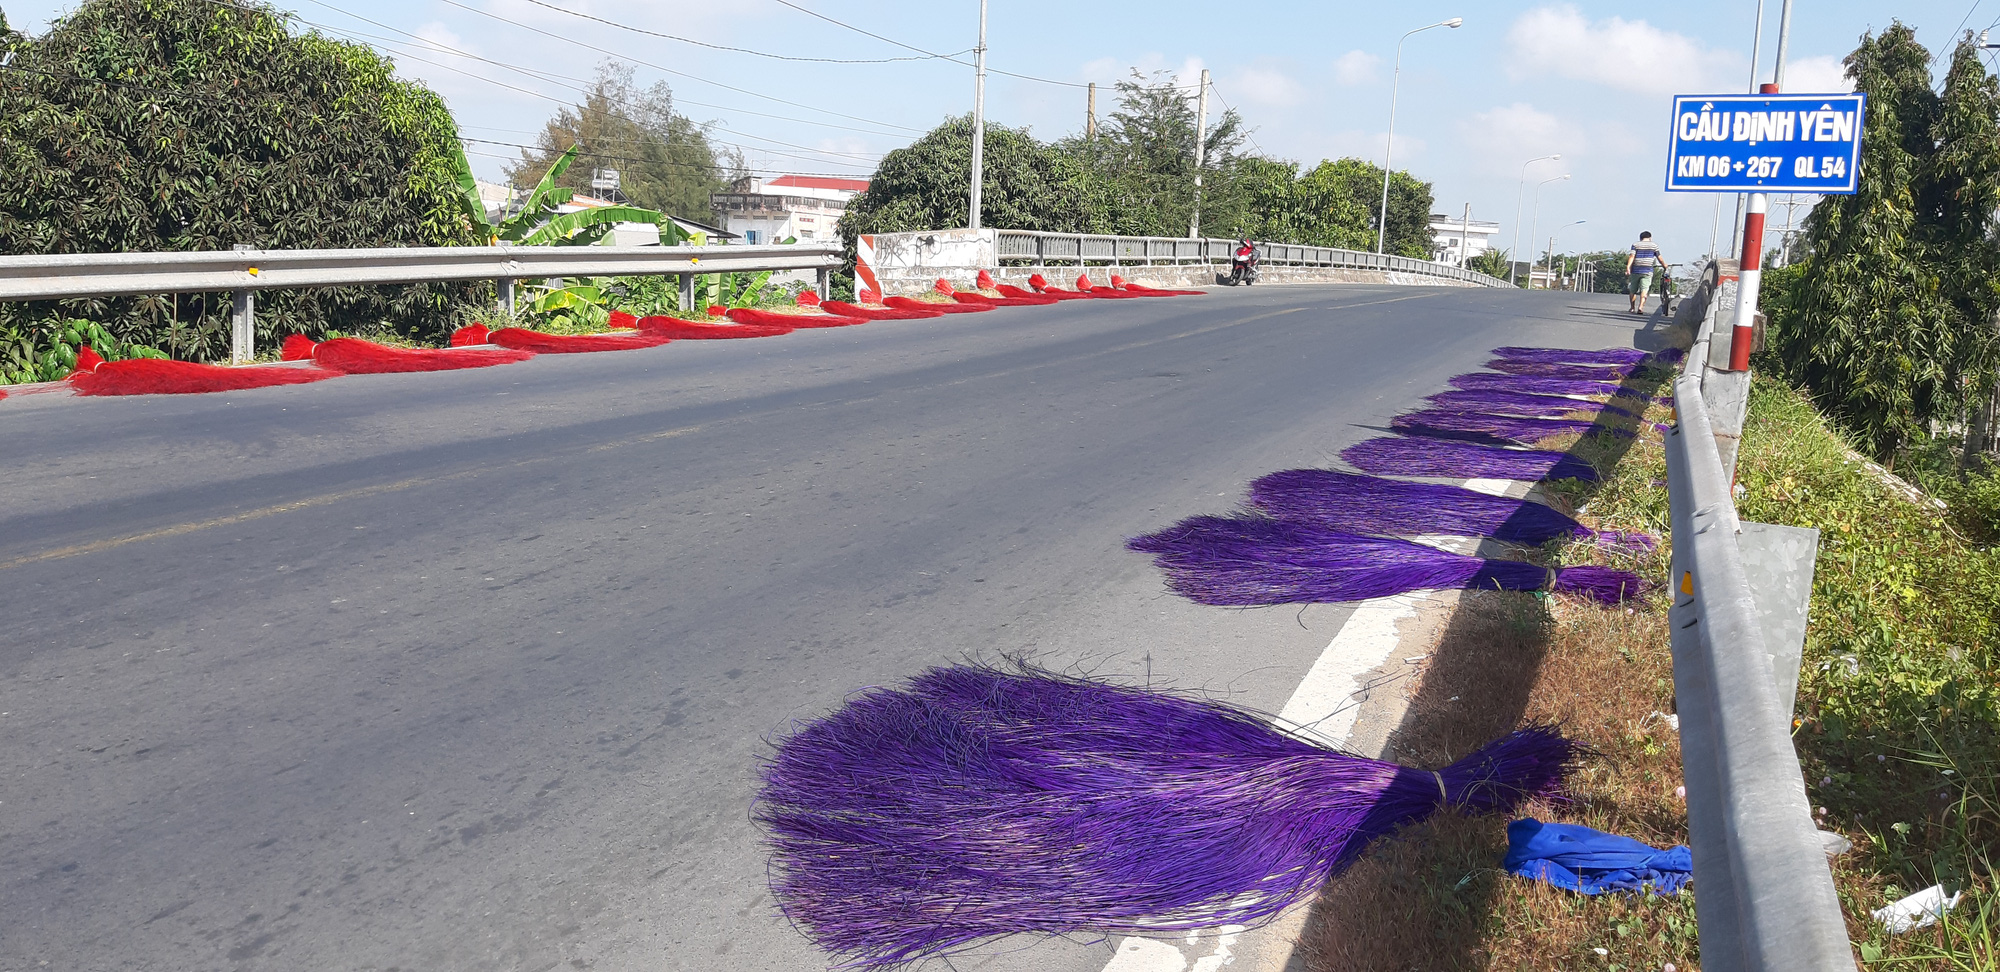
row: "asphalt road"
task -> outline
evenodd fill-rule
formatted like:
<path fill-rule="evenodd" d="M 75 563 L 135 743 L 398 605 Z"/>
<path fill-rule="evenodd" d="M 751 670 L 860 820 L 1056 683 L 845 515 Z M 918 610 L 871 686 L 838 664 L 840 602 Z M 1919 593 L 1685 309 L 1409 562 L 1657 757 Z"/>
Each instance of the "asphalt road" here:
<path fill-rule="evenodd" d="M 609 354 L 551 356 L 488 371 L 367 377 L 225 395 L 118 399 L 14 398 L 0 410 L 0 969 L 814 969 L 827 960 L 776 914 L 748 807 L 770 738 L 855 690 L 968 656 L 1027 653 L 1051 666 L 1149 678 L 1275 711 L 1339 626 L 1344 608 L 1218 611 L 1168 597 L 1148 562 L 1120 541 L 1192 513 L 1227 511 L 1257 474 L 1329 461 L 1502 344 L 1630 345 L 1638 324 L 1613 297 L 1412 287 L 1285 286 L 1165 300 L 1097 301 Z M 1106 943 L 1007 940 L 957 968 L 1098 970 Z"/>

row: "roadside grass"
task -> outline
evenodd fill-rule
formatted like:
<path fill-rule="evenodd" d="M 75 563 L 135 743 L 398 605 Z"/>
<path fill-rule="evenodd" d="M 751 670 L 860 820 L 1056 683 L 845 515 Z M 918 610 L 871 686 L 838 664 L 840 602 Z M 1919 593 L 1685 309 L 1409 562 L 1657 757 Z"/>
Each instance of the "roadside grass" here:
<path fill-rule="evenodd" d="M 1965 539 L 1950 514 L 1914 501 L 1870 471 L 1800 394 L 1780 383 L 1759 379 L 1753 389 L 1738 476 L 1745 519 L 1822 529 L 1795 736 L 1820 826 L 1840 832 L 1856 844 L 1832 868 L 1854 941 L 1867 967 L 1932 970 L 2000 969 L 2000 908 L 1991 868 L 2000 851 L 2000 676 L 1994 649 L 2000 609 L 2000 553 Z M 1674 712 L 1664 595 L 1618 609 L 1535 595 L 1483 592 L 1466 595 L 1432 656 L 1403 727 L 1392 742 L 1395 758 L 1416 766 L 1438 767 L 1523 721 L 1554 721 L 1596 752 L 1575 779 L 1570 802 L 1527 807 L 1522 815 L 1582 824 L 1663 846 L 1687 840 L 1677 735 L 1656 713 Z M 1443 814 L 1377 844 L 1316 901 L 1299 949 L 1313 970 L 1699 968 L 1693 888 L 1676 897 L 1617 895 L 1583 898 L 1500 873 L 1506 820 Z M 1574 448 L 1606 474 L 1601 484 L 1555 483 L 1544 492 L 1559 508 L 1585 504 L 1582 518 L 1594 527 L 1646 531 L 1662 539 L 1662 549 L 1638 557 L 1578 544 L 1538 552 L 1565 562 L 1611 562 L 1655 579 L 1666 576 L 1668 528 L 1662 439 L 1645 425 L 1620 456 L 1607 436 L 1586 436 Z M 1868 916 L 1877 907 L 1937 882 L 1966 893 L 1957 910 L 1933 927 L 1892 937 Z"/>

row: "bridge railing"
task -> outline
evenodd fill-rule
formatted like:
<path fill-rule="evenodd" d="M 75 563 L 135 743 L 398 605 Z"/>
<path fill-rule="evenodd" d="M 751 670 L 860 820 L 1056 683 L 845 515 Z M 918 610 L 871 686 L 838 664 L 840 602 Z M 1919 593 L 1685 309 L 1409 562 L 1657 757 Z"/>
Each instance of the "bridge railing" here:
<path fill-rule="evenodd" d="M 1844 918 L 1790 733 L 1817 531 L 1740 521 L 1702 382 L 1718 301 L 1713 270 L 1681 309 L 1703 325 L 1674 389 L 1676 424 L 1666 441 L 1672 543 L 1670 631 L 1702 965 L 1709 972 L 1854 969 Z"/>
<path fill-rule="evenodd" d="M 1193 239 L 1057 233 L 1000 229 L 996 234 L 996 252 L 1000 265 L 1045 267 L 1086 266 L 1228 265 L 1239 241 L 1227 239 Z M 1265 266 L 1371 269 L 1442 278 L 1481 286 L 1506 287 L 1506 282 L 1475 271 L 1413 258 L 1336 248 L 1264 242 L 1256 242 L 1260 262 Z"/>
<path fill-rule="evenodd" d="M 511 310 L 516 280 L 600 276 L 680 275 L 684 302 L 695 275 L 739 271 L 816 270 L 824 291 L 827 275 L 841 263 L 837 242 L 813 244 L 711 247 L 515 246 L 276 250 L 245 248 L 223 251 L 98 253 L 0 256 L 0 300 L 20 301 L 189 292 L 230 292 L 236 295 L 231 358 L 240 361 L 254 356 L 254 292 L 291 287 L 373 285 L 484 279 L 498 281 L 502 304 Z"/>

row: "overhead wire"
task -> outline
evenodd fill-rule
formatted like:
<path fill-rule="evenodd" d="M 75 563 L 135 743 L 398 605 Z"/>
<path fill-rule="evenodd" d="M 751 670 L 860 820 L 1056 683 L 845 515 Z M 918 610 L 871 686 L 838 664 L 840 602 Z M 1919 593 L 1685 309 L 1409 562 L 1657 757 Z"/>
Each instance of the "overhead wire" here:
<path fill-rule="evenodd" d="M 534 5 L 582 19 L 599 23 L 636 33 L 716 50 L 740 53 L 783 61 L 840 64 L 877 64 L 903 62 L 913 62 L 937 59 L 949 60 L 972 51 L 962 51 L 952 55 L 927 53 L 919 56 L 861 59 L 792 56 L 708 42 L 646 29 L 559 6 L 542 0 L 525 0 Z"/>
<path fill-rule="evenodd" d="M 545 71 L 527 68 L 465 52 L 428 38 L 322 3 L 321 5 L 371 24 L 409 37 L 438 53 L 467 58 L 571 89 L 587 96 L 591 90 L 588 82 Z M 715 139 L 718 144 L 754 150 L 766 154 L 836 165 L 854 165 L 858 168 L 872 168 L 879 156 L 869 153 L 854 153 L 816 148 L 726 128 L 714 123 L 707 123 L 700 127 L 752 140 L 797 149 L 820 156 L 834 156 L 827 159 L 813 159 L 775 150 Z M 566 100 L 473 73 L 453 65 L 404 52 L 388 52 L 393 55 L 442 68 L 483 82 L 554 102 L 567 105 Z M 368 38 L 405 47 L 411 43 L 317 23 L 298 18 L 302 24 L 358 39 Z M 209 0 L 215 4 L 242 10 L 255 10 L 226 0 Z M 832 127 L 891 137 L 899 136 L 831 124 Z M 704 107 L 720 107 L 686 100 L 676 96 L 675 100 Z M 863 166 L 842 159 L 863 159 L 870 164 Z M 579 109 L 588 110 L 586 106 L 578 105 Z M 379 46 L 364 39 L 371 46 Z"/>
<path fill-rule="evenodd" d="M 922 130 L 877 119 L 862 117 L 772 96 L 717 81 L 607 49 L 488 12 L 454 0 L 439 0 L 445 4 L 582 48 L 670 74 L 781 104 L 914 133 L 921 133 Z M 309 0 L 315 4 L 338 10 L 323 0 Z"/>
<path fill-rule="evenodd" d="M 957 55 L 946 55 L 902 42 L 820 13 L 788 0 L 773 0 L 781 5 L 842 28 L 904 49 L 923 54 L 930 58 L 942 59 L 967 67 L 977 68 L 977 64 L 959 59 L 965 51 Z M 1089 88 L 1093 82 L 1075 82 L 1018 73 L 987 66 L 985 72 L 1046 84 L 1078 88 Z M 1175 85 L 1181 89 L 1190 89 L 1198 85 Z"/>

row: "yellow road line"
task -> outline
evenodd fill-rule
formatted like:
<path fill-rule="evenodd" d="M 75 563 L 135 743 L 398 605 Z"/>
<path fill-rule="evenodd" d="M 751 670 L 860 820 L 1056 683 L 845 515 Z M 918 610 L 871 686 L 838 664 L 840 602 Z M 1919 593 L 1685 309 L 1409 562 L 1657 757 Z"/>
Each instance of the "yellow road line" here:
<path fill-rule="evenodd" d="M 560 459 L 559 453 L 493 466 L 483 466 L 439 475 L 409 478 L 393 482 L 328 493 L 224 516 L 188 522 L 113 538 L 50 549 L 0 562 L 0 570 L 97 553 L 135 543 L 178 536 L 332 504 L 475 476 L 479 474 Z M 585 450 L 592 452 L 610 450 L 678 436 L 697 431 L 699 426 L 690 426 L 601 444 Z"/>

